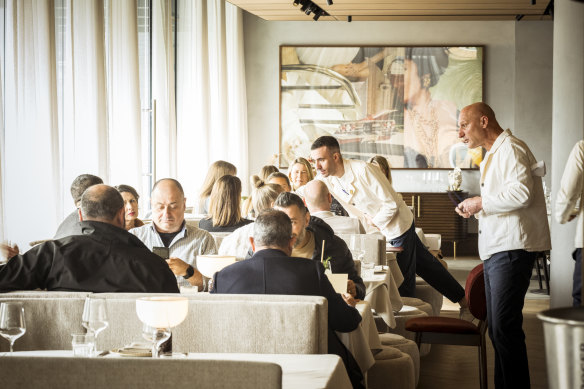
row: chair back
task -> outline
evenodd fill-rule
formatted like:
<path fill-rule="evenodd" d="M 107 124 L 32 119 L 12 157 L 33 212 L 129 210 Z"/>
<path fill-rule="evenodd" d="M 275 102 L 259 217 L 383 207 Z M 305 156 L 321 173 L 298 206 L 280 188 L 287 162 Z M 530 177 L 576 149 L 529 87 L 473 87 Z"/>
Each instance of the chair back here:
<path fill-rule="evenodd" d="M 386 244 L 385 237 L 380 234 L 336 234 L 345 241 L 350 250 L 361 250 L 365 252 L 364 259 L 368 262 L 373 262 L 377 265 L 385 265 L 385 248 Z M 357 257 L 352 259 L 358 259 Z"/>
<path fill-rule="evenodd" d="M 483 263 L 481 263 L 471 270 L 467 278 L 465 289 L 466 298 L 468 302 L 470 311 L 474 317 L 482 321 L 485 321 L 487 316 L 486 301 L 485 287 Z"/>

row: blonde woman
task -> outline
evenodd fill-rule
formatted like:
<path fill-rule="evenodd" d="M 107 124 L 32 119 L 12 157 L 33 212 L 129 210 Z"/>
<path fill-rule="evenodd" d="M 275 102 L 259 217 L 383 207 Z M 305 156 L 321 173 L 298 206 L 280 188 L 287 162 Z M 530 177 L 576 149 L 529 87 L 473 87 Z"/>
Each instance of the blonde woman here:
<path fill-rule="evenodd" d="M 199 222 L 199 228 L 212 232 L 232 232 L 236 229 L 252 222 L 252 221 L 241 217 L 241 195 L 242 187 L 240 179 L 235 176 L 228 175 L 219 178 L 214 185 L 210 196 L 209 205 L 209 211 L 210 217 Z"/>
<path fill-rule="evenodd" d="M 375 155 L 377 156 L 372 157 L 368 162 L 378 167 L 379 167 L 383 174 L 388 180 L 391 185 L 393 185 L 392 181 L 391 170 L 389 163 L 385 157 L 379 155 Z"/>
<path fill-rule="evenodd" d="M 223 160 L 219 160 L 211 164 L 199 194 L 199 200 L 196 206 L 196 211 L 193 213 L 202 214 L 209 214 L 209 199 L 215 183 L 220 177 L 227 175 L 235 176 L 237 173 L 237 168 L 232 164 Z"/>
<path fill-rule="evenodd" d="M 249 218 L 254 219 L 256 214 L 253 209 L 252 199 L 253 195 L 253 188 L 255 188 L 255 178 L 264 181 L 262 182 L 267 182 L 267 179 L 272 173 L 279 172 L 278 168 L 273 165 L 266 165 L 261 168 L 259 175 L 254 175 L 250 177 L 250 181 L 252 189 L 252 194 L 244 202 L 242 206 L 242 215 Z"/>
<path fill-rule="evenodd" d="M 246 258 L 251 247 L 249 239 L 253 232 L 253 222 L 237 229 L 230 235 L 223 239 L 218 251 L 218 255 L 231 255 L 236 256 L 238 260 Z M 266 209 L 272 208 L 275 201 L 278 196 L 283 190 L 282 186 L 275 184 L 266 184 L 259 176 L 255 175 L 251 178 L 253 189 L 252 198 L 251 202 L 256 215 Z"/>
<path fill-rule="evenodd" d="M 305 159 L 305 158 L 299 157 L 293 161 L 288 170 L 288 176 L 291 183 L 294 191 L 298 190 L 299 188 L 303 186 L 310 181 L 314 179 L 314 175 L 312 167 L 308 160 Z"/>

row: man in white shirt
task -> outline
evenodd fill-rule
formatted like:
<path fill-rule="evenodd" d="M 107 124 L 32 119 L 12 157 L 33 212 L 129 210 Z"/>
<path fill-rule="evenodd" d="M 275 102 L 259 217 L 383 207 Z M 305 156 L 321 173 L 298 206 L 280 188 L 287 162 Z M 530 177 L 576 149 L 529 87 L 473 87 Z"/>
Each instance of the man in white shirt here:
<path fill-rule="evenodd" d="M 304 198 L 306 205 L 309 210 L 311 215 L 319 218 L 326 222 L 333 230 L 337 234 L 364 234 L 365 230 L 362 225 L 359 219 L 353 217 L 339 216 L 330 211 L 332 201 L 332 197 L 326 185 L 321 180 L 313 180 L 305 185 Z"/>
<path fill-rule="evenodd" d="M 155 247 L 167 248 L 169 255 L 167 262 L 176 277 L 178 286 L 196 286 L 201 290 L 206 289 L 206 281 L 196 267 L 196 255 L 217 254 L 214 238 L 209 232 L 186 224 L 184 218 L 184 214 L 186 206 L 186 200 L 182 186 L 178 181 L 170 178 L 166 178 L 158 181 L 154 184 L 151 195 L 152 215 L 152 223 L 144 226 L 131 229 L 130 232 L 135 235 L 151 250 Z"/>
<path fill-rule="evenodd" d="M 466 218 L 474 215 L 479 221 L 479 254 L 484 263 L 485 287 L 489 328 L 489 334 L 495 350 L 495 388 L 529 388 L 530 384 L 527 355 L 522 324 L 522 310 L 537 252 L 551 249 L 550 237 L 542 181 L 534 169 L 537 162 L 526 144 L 513 136 L 509 130 L 503 130 L 498 123 L 492 109 L 484 103 L 476 103 L 466 107 L 459 114 L 459 136 L 469 149 L 482 146 L 487 152 L 480 166 L 481 178 L 481 195 L 464 200 L 456 208 L 456 212 Z"/>
<path fill-rule="evenodd" d="M 561 181 L 561 185 L 556 198 L 555 216 L 557 221 L 561 224 L 571 221 L 578 216 L 575 240 L 575 250 L 572 255 L 575 261 L 575 265 L 573 277 L 573 288 L 572 292 L 573 300 L 573 306 L 581 306 L 581 292 L 582 282 L 581 277 L 582 255 L 582 249 L 584 245 L 584 208 L 582 203 L 584 196 L 584 140 L 580 140 L 573 148 L 567 161 Z"/>
<path fill-rule="evenodd" d="M 402 297 L 415 297 L 415 279 L 416 273 L 450 300 L 461 305 L 461 314 L 468 312 L 464 289 L 428 250 L 423 245 L 416 234 L 412 212 L 379 169 L 363 161 L 342 159 L 338 141 L 333 136 L 322 136 L 313 142 L 311 149 L 311 156 L 321 177 L 340 204 L 352 215 L 367 220 L 382 232 L 390 244 L 396 247 L 402 247 L 403 251 L 397 254 L 397 261 L 404 278 L 399 290 Z"/>

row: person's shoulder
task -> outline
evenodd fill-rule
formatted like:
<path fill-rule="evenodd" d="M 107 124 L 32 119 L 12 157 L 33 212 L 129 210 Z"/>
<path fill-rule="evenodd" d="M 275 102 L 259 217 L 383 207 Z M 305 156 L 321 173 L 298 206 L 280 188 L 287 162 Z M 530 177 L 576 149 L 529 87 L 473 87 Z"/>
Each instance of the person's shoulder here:
<path fill-rule="evenodd" d="M 150 224 L 146 224 L 139 227 L 131 228 L 128 232 L 134 235 L 139 237 L 143 237 L 147 235 L 152 232 L 152 228 Z"/>

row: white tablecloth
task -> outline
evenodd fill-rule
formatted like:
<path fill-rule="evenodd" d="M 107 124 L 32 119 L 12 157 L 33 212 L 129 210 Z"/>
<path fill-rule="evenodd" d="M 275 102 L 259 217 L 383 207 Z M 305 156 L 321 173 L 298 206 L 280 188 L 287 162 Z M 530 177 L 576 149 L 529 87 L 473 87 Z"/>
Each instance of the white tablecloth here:
<path fill-rule="evenodd" d="M 234 353 L 189 353 L 187 359 L 216 359 L 273 362 L 279 364 L 282 368 L 283 375 L 282 380 L 283 388 L 292 389 L 300 388 L 305 389 L 313 388 L 348 389 L 352 387 L 344 366 L 339 356 L 327 354 L 308 355 L 304 354 L 256 354 Z M 33 351 L 15 352 L 14 357 L 40 356 L 45 357 L 73 357 L 72 350 L 52 350 L 50 351 Z M 109 354 L 103 358 L 120 358 L 127 359 L 117 355 Z M 8 353 L 0 353 L 1 358 L 8 357 Z M 96 358 L 89 358 L 89 363 Z"/>
<path fill-rule="evenodd" d="M 387 270 L 378 274 L 376 273 L 371 277 L 363 279 L 366 289 L 365 301 L 369 302 L 371 306 L 390 328 L 395 328 L 396 324 L 394 316 L 394 312 L 398 312 L 402 307 L 403 303 L 399 294 L 397 285 L 393 277 L 393 273 Z"/>
<path fill-rule="evenodd" d="M 343 343 L 350 351 L 359 365 L 364 374 L 372 367 L 375 362 L 372 351 L 376 352 L 377 350 L 381 349 L 381 343 L 377 331 L 372 313 L 370 304 L 365 301 L 360 301 L 356 307 L 363 319 L 357 329 L 349 333 L 336 332 Z"/>
<path fill-rule="evenodd" d="M 403 280 L 403 275 L 401 271 L 397 262 L 396 253 L 392 252 L 387 252 L 386 255 L 386 259 L 387 265 L 392 274 L 395 281 L 396 286 L 398 287 L 402 284 Z"/>

